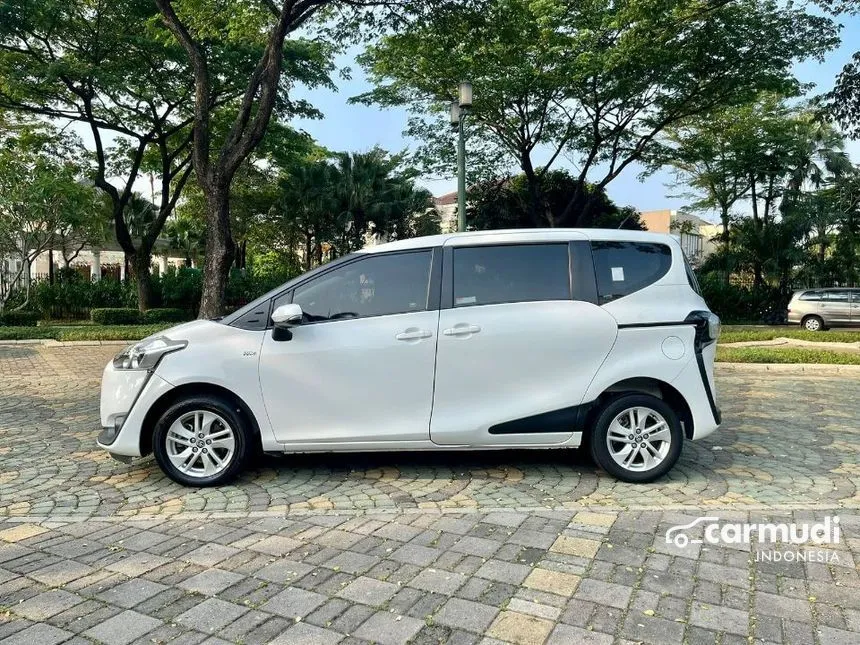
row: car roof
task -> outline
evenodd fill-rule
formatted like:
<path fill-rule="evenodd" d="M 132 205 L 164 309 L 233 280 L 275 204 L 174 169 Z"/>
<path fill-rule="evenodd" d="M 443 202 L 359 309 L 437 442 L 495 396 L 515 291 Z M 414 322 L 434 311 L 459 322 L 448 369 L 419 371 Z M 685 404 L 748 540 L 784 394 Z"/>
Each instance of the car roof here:
<path fill-rule="evenodd" d="M 580 239 L 618 241 L 666 242 L 675 239 L 669 234 L 616 229 L 580 228 L 541 228 L 537 229 L 504 229 L 488 231 L 479 231 L 452 233 L 412 238 L 385 243 L 362 249 L 355 253 L 375 253 L 442 246 L 454 240 L 458 246 L 468 246 L 471 240 L 475 244 L 487 244 L 489 238 L 497 237 L 507 242 L 547 241 L 553 238 L 576 240 Z"/>

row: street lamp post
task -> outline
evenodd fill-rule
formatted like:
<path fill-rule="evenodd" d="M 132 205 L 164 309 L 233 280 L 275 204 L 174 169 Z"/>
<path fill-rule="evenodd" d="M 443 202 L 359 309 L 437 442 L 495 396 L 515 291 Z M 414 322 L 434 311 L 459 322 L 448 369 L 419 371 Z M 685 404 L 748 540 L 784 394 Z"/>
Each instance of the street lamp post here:
<path fill-rule="evenodd" d="M 466 114 L 472 103 L 472 85 L 468 82 L 461 82 L 458 89 L 458 100 L 451 104 L 450 118 L 452 126 L 456 127 L 458 131 L 458 232 L 466 231 L 466 199 L 465 144 L 464 123 Z"/>

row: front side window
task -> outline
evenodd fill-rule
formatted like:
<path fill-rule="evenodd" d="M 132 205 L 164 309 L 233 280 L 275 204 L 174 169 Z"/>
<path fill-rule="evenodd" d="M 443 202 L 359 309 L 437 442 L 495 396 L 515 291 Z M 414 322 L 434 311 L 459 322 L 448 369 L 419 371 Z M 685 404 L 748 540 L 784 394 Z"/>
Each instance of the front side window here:
<path fill-rule="evenodd" d="M 459 307 L 518 302 L 558 300 L 569 300 L 571 296 L 570 287 L 570 271 L 568 243 L 556 244 L 540 244 L 462 247 L 453 249 L 454 306 Z"/>
<path fill-rule="evenodd" d="M 321 275 L 296 289 L 291 302 L 301 305 L 306 323 L 378 316 L 427 310 L 427 304 L 432 251 L 379 255 L 372 255 Z"/>
<path fill-rule="evenodd" d="M 665 244 L 645 242 L 607 241 L 593 241 L 592 248 L 598 291 L 598 304 L 604 304 L 631 294 L 654 283 L 667 273 L 671 265 L 671 249 Z"/>

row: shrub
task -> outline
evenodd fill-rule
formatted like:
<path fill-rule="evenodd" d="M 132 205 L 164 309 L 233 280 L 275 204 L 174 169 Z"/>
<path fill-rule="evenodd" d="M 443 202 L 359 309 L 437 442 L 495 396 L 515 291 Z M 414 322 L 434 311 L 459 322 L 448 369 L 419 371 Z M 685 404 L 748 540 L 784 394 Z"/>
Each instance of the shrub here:
<path fill-rule="evenodd" d="M 176 269 L 171 267 L 159 278 L 162 307 L 175 308 L 183 308 L 190 309 L 194 314 L 199 306 L 202 293 L 202 272 L 198 269 L 183 267 Z"/>
<path fill-rule="evenodd" d="M 103 325 L 134 325 L 140 323 L 141 315 L 138 310 L 129 308 L 97 308 L 91 310 L 91 320 L 95 323 Z"/>
<path fill-rule="evenodd" d="M 0 313 L 0 325 L 10 327 L 14 326 L 29 327 L 35 327 L 38 319 L 38 315 L 36 312 L 28 311 L 8 311 L 4 313 Z"/>
<path fill-rule="evenodd" d="M 775 324 L 783 322 L 784 317 L 790 294 L 783 293 L 778 288 L 769 286 L 753 287 L 748 288 L 726 283 L 724 276 L 717 273 L 705 273 L 698 276 L 703 296 L 711 310 L 727 323 L 738 323 L 745 322 Z"/>
<path fill-rule="evenodd" d="M 143 323 L 148 324 L 182 322 L 190 319 L 191 317 L 188 311 L 178 308 L 154 308 L 147 311 L 143 314 Z"/>

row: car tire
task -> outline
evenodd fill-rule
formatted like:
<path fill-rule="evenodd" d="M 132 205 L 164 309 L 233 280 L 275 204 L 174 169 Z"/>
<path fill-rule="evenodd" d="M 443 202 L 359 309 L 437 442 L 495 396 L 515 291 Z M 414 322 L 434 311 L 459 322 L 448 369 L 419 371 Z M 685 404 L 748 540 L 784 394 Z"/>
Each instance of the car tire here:
<path fill-rule="evenodd" d="M 622 481 L 634 483 L 647 483 L 665 475 L 676 463 L 681 453 L 684 437 L 678 415 L 664 400 L 645 394 L 627 394 L 610 400 L 600 412 L 591 436 L 590 446 L 592 458 L 602 469 Z"/>
<path fill-rule="evenodd" d="M 812 315 L 804 318 L 801 324 L 806 331 L 816 332 L 825 330 L 823 319 L 818 316 Z"/>
<path fill-rule="evenodd" d="M 167 409 L 156 423 L 153 434 L 153 453 L 158 464 L 168 477 L 181 484 L 194 487 L 205 487 L 222 485 L 232 480 L 242 472 L 248 460 L 254 453 L 255 437 L 247 420 L 233 403 L 220 397 L 200 395 L 179 400 Z"/>

